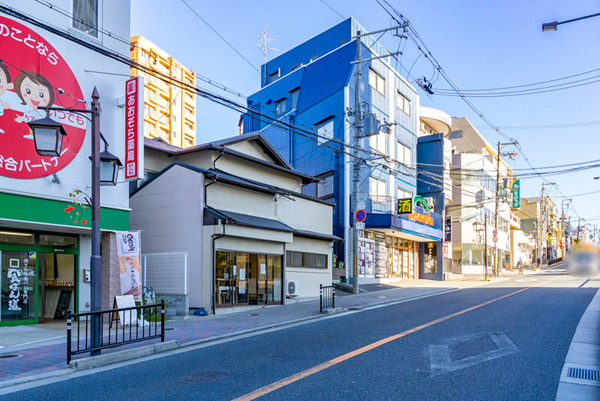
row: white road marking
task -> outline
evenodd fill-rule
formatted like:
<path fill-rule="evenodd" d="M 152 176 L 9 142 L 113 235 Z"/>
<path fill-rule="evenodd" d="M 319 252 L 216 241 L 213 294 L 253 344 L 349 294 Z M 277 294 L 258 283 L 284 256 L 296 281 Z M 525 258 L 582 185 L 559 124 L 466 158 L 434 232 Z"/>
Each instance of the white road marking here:
<path fill-rule="evenodd" d="M 446 339 L 442 345 L 429 345 L 431 378 L 432 377 L 469 367 L 510 354 L 518 352 L 518 347 L 503 333 L 476 333 L 467 335 Z M 497 347 L 496 349 L 489 351 L 483 352 L 457 360 L 452 360 L 450 353 L 450 347 L 473 340 L 485 337 L 490 337 Z"/>

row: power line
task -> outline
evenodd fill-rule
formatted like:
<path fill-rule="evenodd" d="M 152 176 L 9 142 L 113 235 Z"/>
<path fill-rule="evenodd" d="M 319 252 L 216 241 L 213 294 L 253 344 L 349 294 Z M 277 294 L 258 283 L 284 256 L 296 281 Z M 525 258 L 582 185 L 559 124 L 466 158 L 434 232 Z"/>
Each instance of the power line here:
<path fill-rule="evenodd" d="M 600 125 L 600 121 L 591 121 L 587 122 L 580 122 L 572 123 L 556 124 L 542 125 L 520 126 L 502 126 L 498 128 L 505 129 L 509 129 L 513 130 L 522 129 L 549 129 L 562 128 L 581 127 L 585 127 L 595 125 Z M 492 127 L 486 126 L 478 126 L 477 129 L 488 129 Z"/>
<path fill-rule="evenodd" d="M 185 5 L 203 22 L 233 50 L 248 64 L 257 72 L 260 74 L 260 70 L 253 64 L 244 56 L 226 39 L 213 27 L 193 9 L 185 0 L 180 1 Z"/>
<path fill-rule="evenodd" d="M 196 79 L 204 82 L 210 85 L 241 98 L 245 99 L 248 97 L 241 93 L 226 86 L 214 80 L 204 76 L 196 72 L 194 72 Z M 137 49 L 142 49 L 135 43 L 131 43 L 129 38 L 125 39 L 114 33 L 105 29 L 87 24 L 84 20 L 79 22 L 91 28 L 97 29 L 101 33 L 127 45 L 132 46 Z M 73 19 L 73 14 L 55 5 L 44 0 L 35 0 L 36 2 L 49 8 L 68 18 Z M 101 73 L 105 73 L 107 72 L 93 71 L 89 72 Z"/>
<path fill-rule="evenodd" d="M 331 10 L 334 12 L 344 20 L 346 19 L 346 17 L 340 13 L 335 9 L 323 0 L 320 0 L 322 4 L 323 3 L 326 6 Z"/>

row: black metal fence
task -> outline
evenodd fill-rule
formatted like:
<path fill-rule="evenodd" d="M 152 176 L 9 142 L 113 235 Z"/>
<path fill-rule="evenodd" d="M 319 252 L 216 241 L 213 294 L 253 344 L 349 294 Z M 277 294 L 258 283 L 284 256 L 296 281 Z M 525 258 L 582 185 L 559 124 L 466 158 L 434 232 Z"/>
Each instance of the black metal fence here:
<path fill-rule="evenodd" d="M 86 353 L 99 354 L 100 350 L 158 338 L 164 343 L 165 319 L 165 310 L 164 299 L 161 303 L 155 304 L 113 309 L 94 312 L 87 312 L 72 314 L 71 310 L 67 311 L 67 365 L 71 360 L 73 355 Z M 93 344 L 92 326 L 98 325 L 97 333 L 99 337 L 96 341 L 96 345 Z M 76 330 L 76 335 L 72 334 L 73 330 Z M 91 323 L 95 319 L 96 324 Z"/>
<path fill-rule="evenodd" d="M 324 286 L 320 283 L 320 312 L 322 313 L 324 309 L 331 308 L 335 308 L 335 288 L 333 284 L 329 286 Z"/>

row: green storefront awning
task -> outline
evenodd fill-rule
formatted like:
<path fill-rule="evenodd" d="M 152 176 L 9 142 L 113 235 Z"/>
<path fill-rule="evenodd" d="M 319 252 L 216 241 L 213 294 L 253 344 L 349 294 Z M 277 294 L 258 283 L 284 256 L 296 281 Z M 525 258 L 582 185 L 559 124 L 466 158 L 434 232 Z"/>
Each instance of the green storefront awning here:
<path fill-rule="evenodd" d="M 91 207 L 83 208 L 83 206 L 63 201 L 45 199 L 5 193 L 0 193 L 0 219 L 7 219 L 35 223 L 57 225 L 82 228 L 91 228 Z M 100 214 L 101 229 L 113 231 L 127 231 L 129 228 L 129 211 L 102 207 Z"/>

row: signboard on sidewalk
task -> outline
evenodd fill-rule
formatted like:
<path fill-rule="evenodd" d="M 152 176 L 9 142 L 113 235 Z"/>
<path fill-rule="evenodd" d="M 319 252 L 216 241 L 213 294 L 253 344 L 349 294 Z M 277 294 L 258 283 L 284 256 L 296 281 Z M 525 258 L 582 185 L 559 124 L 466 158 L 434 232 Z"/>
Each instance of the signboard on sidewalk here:
<path fill-rule="evenodd" d="M 140 253 L 139 232 L 117 232 L 117 251 L 119 264 L 121 291 L 121 295 L 132 295 L 137 302 L 142 300 L 141 292 L 140 265 Z"/>

